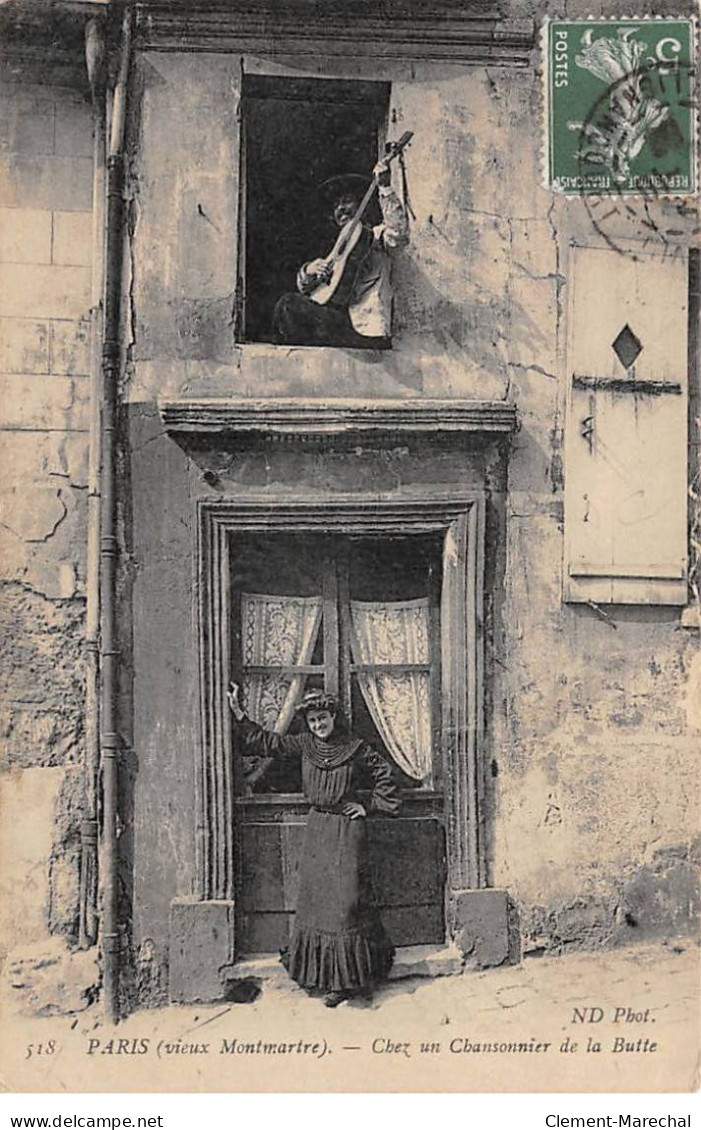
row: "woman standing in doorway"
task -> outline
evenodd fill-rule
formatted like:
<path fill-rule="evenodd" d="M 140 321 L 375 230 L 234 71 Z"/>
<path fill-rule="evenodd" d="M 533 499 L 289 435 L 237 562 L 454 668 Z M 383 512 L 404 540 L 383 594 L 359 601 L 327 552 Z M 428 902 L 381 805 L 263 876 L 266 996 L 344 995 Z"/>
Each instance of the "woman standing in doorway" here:
<path fill-rule="evenodd" d="M 370 808 L 386 814 L 396 814 L 400 804 L 388 763 L 361 739 L 349 733 L 334 697 L 318 690 L 307 693 L 297 709 L 304 717 L 309 732 L 296 736 L 283 736 L 268 732 L 247 718 L 240 705 L 238 684 L 232 684 L 227 697 L 236 722 L 236 735 L 241 754 L 277 758 L 300 757 L 302 768 L 303 791 L 310 805 L 300 871 L 300 887 L 291 942 L 281 958 L 291 977 L 308 992 L 322 992 L 326 1006 L 333 1007 L 352 996 L 369 996 L 377 983 L 387 977 L 395 951 L 374 907 L 367 866 L 365 817 L 367 813 L 357 794 L 365 775 L 370 786 Z"/>

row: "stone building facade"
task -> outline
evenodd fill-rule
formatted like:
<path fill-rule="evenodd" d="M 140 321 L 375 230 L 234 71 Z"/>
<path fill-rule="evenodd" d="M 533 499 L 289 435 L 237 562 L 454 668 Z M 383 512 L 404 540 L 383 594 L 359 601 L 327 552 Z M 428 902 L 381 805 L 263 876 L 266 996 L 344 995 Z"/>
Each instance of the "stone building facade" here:
<path fill-rule="evenodd" d="M 403 851 L 383 840 L 385 855 L 419 860 L 420 884 L 393 873 L 391 913 L 404 943 L 451 947 L 470 965 L 491 965 L 525 953 L 607 946 L 694 929 L 701 669 L 698 647 L 698 315 L 699 311 L 698 216 L 691 198 L 645 202 L 665 242 L 647 242 L 639 210 L 620 208 L 602 220 L 584 198 L 554 194 L 543 184 L 543 66 L 538 40 L 539 16 L 516 5 L 445 10 L 424 24 L 408 4 L 379 22 L 360 4 L 351 38 L 343 3 L 330 7 L 312 32 L 291 2 L 272 30 L 264 7 L 157 1 L 134 6 L 126 106 L 119 296 L 121 337 L 116 451 L 119 796 L 116 814 L 120 993 L 123 1001 L 213 999 L 240 957 L 274 948 L 292 905 L 295 836 L 305 817 L 292 789 L 250 803 L 239 793 L 223 692 L 236 664 L 236 598 L 255 581 L 245 554 L 279 561 L 338 554 L 361 543 L 412 556 L 420 537 L 439 581 L 441 688 L 434 715 L 435 769 L 432 788 L 411 796 Z M 87 20 L 104 24 L 107 89 L 117 82 L 123 9 L 98 3 L 60 5 L 48 36 L 18 6 L 5 55 L 0 321 L 3 445 L 5 674 L 3 721 L 8 765 L 3 787 L 6 951 L 61 937 L 73 948 L 81 935 L 85 804 L 101 786 L 86 754 L 86 548 L 88 539 L 91 337 L 99 317 L 93 236 L 94 118 L 81 42 Z M 383 352 L 276 346 L 255 322 L 256 184 L 267 146 L 293 169 L 291 121 L 308 122 L 318 103 L 358 107 L 349 118 L 377 118 L 375 139 L 413 130 L 405 165 L 412 212 L 411 245 L 395 262 L 392 349 Z M 644 351 L 679 385 L 682 409 L 659 426 L 647 402 L 635 419 L 656 474 L 629 439 L 615 456 L 632 493 L 677 474 L 666 526 L 638 524 L 630 545 L 643 546 L 634 566 L 615 558 L 603 573 L 575 527 L 576 491 L 589 490 L 608 522 L 606 492 L 582 482 L 581 419 L 572 379 L 592 340 L 611 331 L 635 320 Z M 684 527 L 684 561 L 666 574 L 657 550 L 677 536 Z M 104 900 L 105 865 L 98 857 L 98 917 Z M 426 912 L 418 935 L 406 926 Z"/>
<path fill-rule="evenodd" d="M 12 51 L 10 34 L 4 48 L 2 99 L 1 284 L 3 508 L 3 740 L 5 763 L 2 787 L 5 949 L 40 943 L 50 934 L 77 937 L 85 686 L 84 668 L 89 402 L 93 160 L 92 117 L 80 55 L 45 66 L 38 48 Z"/>

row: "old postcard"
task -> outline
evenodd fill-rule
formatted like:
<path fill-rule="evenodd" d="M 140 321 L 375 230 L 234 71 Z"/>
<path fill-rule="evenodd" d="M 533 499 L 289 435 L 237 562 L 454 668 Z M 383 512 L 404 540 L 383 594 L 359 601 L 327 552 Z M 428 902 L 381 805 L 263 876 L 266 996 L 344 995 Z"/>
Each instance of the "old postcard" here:
<path fill-rule="evenodd" d="M 699 1084 L 698 757 L 701 728 L 699 376 L 698 42 L 693 3 L 547 5 L 355 0 L 6 0 L 1 5 L 0 315 L 3 543 L 2 826 L 3 1085 L 8 1091 L 689 1092 Z"/>

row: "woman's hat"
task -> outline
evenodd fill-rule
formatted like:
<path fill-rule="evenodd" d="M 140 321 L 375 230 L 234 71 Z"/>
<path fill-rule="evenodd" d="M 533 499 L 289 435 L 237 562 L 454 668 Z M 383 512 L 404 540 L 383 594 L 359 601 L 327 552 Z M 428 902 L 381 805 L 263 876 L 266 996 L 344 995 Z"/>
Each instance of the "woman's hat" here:
<path fill-rule="evenodd" d="M 339 703 L 336 697 L 321 690 L 309 690 L 304 696 L 300 702 L 296 707 L 296 712 L 305 714 L 312 710 L 317 711 L 325 710 L 335 715 L 339 710 Z"/>

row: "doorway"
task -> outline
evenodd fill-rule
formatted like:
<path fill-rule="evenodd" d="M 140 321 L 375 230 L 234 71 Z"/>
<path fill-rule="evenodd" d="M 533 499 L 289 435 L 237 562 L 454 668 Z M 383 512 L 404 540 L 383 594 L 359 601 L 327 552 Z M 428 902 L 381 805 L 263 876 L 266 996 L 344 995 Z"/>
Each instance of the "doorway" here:
<path fill-rule="evenodd" d="M 317 687 L 337 696 L 352 730 L 386 759 L 403 801 L 399 817 L 368 816 L 369 861 L 373 891 L 386 928 L 397 946 L 444 942 L 446 869 L 441 741 L 441 586 L 443 539 L 439 532 L 376 536 L 278 532 L 273 534 L 243 533 L 230 541 L 231 677 L 241 684 L 243 704 L 249 717 L 270 731 L 293 734 L 304 725 L 293 712 L 304 692 Z M 232 751 L 236 853 L 236 934 L 238 955 L 275 952 L 287 945 L 293 919 L 307 807 L 302 791 L 300 765 L 283 761 L 256 765 L 240 755 L 234 743 Z M 253 795 L 246 783 L 253 770 L 259 778 Z"/>
<path fill-rule="evenodd" d="M 429 497 L 400 492 L 389 498 L 359 494 L 334 498 L 316 496 L 215 498 L 199 501 L 197 563 L 200 676 L 201 736 L 197 747 L 195 808 L 196 884 L 194 903 L 203 914 L 227 915 L 227 953 L 272 952 L 287 936 L 296 896 L 296 873 L 307 808 L 297 785 L 287 782 L 248 797 L 242 787 L 244 767 L 235 750 L 226 692 L 234 671 L 251 678 L 285 677 L 287 691 L 278 684 L 274 696 L 278 715 L 295 677 L 326 679 L 335 669 L 355 726 L 375 726 L 369 738 L 403 768 L 392 743 L 406 756 L 415 783 L 403 782 L 404 815 L 371 824 L 377 840 L 376 887 L 385 920 L 399 946 L 417 940 L 418 908 L 427 908 L 420 934 L 443 942 L 460 928 L 471 893 L 485 886 L 482 621 L 485 497 L 479 491 L 440 495 L 435 489 Z M 418 601 L 435 642 L 404 663 L 380 652 L 367 628 L 367 604 L 411 604 Z M 429 697 L 429 759 L 418 756 L 426 742 L 410 747 L 396 738 L 378 682 L 390 687 L 402 664 Z M 295 613 L 296 628 L 285 660 L 274 664 L 264 650 L 248 657 L 242 625 L 253 615 L 265 618 L 268 597 L 302 602 L 305 611 Z M 343 645 L 343 623 L 355 619 L 349 647 Z M 251 682 L 248 697 L 266 699 Z M 329 630 L 336 606 L 338 634 Z M 407 613 L 389 609 L 402 622 Z M 276 591 L 275 576 L 287 578 Z M 256 628 L 255 640 L 268 638 Z"/>

